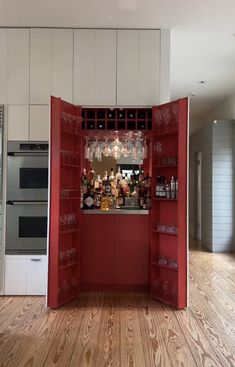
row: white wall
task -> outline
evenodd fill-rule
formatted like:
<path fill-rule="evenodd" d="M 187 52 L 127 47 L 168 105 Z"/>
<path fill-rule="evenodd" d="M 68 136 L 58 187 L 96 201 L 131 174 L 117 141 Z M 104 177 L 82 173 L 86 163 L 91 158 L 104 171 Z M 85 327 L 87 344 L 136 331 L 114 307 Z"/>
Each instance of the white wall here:
<path fill-rule="evenodd" d="M 202 243 L 207 249 L 212 250 L 212 124 L 208 124 L 203 129 L 198 131 L 190 137 L 190 149 L 189 182 L 189 188 L 190 192 L 189 199 L 189 211 L 190 215 L 189 228 L 190 236 L 196 239 L 197 229 L 197 194 L 196 153 L 201 152 L 202 156 L 202 162 L 201 173 L 202 181 L 201 185 L 202 189 L 202 202 L 201 206 L 202 218 Z"/>
<path fill-rule="evenodd" d="M 195 153 L 202 151 L 202 242 L 203 246 L 213 252 L 234 251 L 234 211 L 234 183 L 235 155 L 235 144 L 233 143 L 235 138 L 235 122 L 230 120 L 218 120 L 217 124 L 211 122 L 190 137 L 190 235 L 196 239 L 197 227 L 197 183 Z"/>

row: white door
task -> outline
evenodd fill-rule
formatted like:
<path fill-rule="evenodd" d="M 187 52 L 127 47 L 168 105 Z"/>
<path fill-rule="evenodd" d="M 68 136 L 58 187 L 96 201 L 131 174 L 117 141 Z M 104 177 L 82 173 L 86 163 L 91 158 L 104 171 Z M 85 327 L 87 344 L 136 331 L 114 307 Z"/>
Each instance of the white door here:
<path fill-rule="evenodd" d="M 5 260 L 5 295 L 25 295 L 26 293 L 26 259 L 25 257 L 19 258 L 21 257 L 6 257 Z"/>
<path fill-rule="evenodd" d="M 81 105 L 116 105 L 116 30 L 94 30 L 90 29 L 80 30 L 74 30 L 74 103 Z"/>
<path fill-rule="evenodd" d="M 26 286 L 26 294 L 29 295 L 46 295 L 47 270 L 47 267 L 46 256 L 42 257 L 43 256 L 33 256 L 27 259 L 27 265 L 26 270 L 27 268 L 26 279 L 27 279 Z"/>
<path fill-rule="evenodd" d="M 29 29 L 9 29 L 8 32 L 8 90 L 8 104 L 29 104 Z"/>

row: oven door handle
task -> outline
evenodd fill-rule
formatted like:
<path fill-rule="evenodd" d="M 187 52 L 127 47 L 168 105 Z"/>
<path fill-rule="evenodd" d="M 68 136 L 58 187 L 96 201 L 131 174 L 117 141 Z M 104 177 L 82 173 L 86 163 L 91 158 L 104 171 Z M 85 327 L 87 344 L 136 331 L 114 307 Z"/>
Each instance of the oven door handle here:
<path fill-rule="evenodd" d="M 48 156 L 48 152 L 40 152 L 36 153 L 38 152 L 30 153 L 22 153 L 12 152 L 8 152 L 7 155 L 12 157 L 16 156 L 17 157 L 33 157 L 33 156 L 37 157 L 42 156 Z"/>
<path fill-rule="evenodd" d="M 7 205 L 46 205 L 47 203 L 47 201 L 7 201 Z"/>

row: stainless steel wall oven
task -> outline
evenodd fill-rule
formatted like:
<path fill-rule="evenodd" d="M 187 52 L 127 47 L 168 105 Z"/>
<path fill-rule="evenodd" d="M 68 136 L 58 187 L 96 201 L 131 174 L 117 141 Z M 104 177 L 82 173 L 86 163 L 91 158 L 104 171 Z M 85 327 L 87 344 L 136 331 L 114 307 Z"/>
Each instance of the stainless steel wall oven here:
<path fill-rule="evenodd" d="M 46 254 L 47 222 L 48 178 L 48 142 L 15 142 L 9 141 L 8 146 L 7 189 L 7 220 L 6 243 L 6 254 Z"/>

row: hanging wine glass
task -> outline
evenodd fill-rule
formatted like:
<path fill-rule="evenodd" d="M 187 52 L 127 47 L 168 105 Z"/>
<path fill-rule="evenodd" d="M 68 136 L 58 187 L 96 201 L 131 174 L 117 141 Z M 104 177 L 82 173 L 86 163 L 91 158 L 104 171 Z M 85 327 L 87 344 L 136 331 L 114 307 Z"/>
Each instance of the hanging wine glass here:
<path fill-rule="evenodd" d="M 107 138 L 105 141 L 105 145 L 103 149 L 102 150 L 104 156 L 107 157 L 111 155 L 111 150 L 108 144 Z"/>
<path fill-rule="evenodd" d="M 142 144 L 142 146 L 141 159 L 144 160 L 142 159 L 147 159 L 148 157 L 148 147 L 146 142 L 146 138 Z"/>
<path fill-rule="evenodd" d="M 133 161 L 136 161 L 137 159 L 137 145 L 136 140 L 133 144 L 132 155 Z"/>
<path fill-rule="evenodd" d="M 128 148 L 128 144 L 127 139 L 126 139 L 124 144 L 121 150 L 121 152 L 123 156 L 124 157 L 128 157 L 130 154 L 130 150 Z"/>
<path fill-rule="evenodd" d="M 96 139 L 95 146 L 95 158 L 99 161 L 103 160 L 102 159 L 102 152 L 99 144 L 97 140 Z"/>

